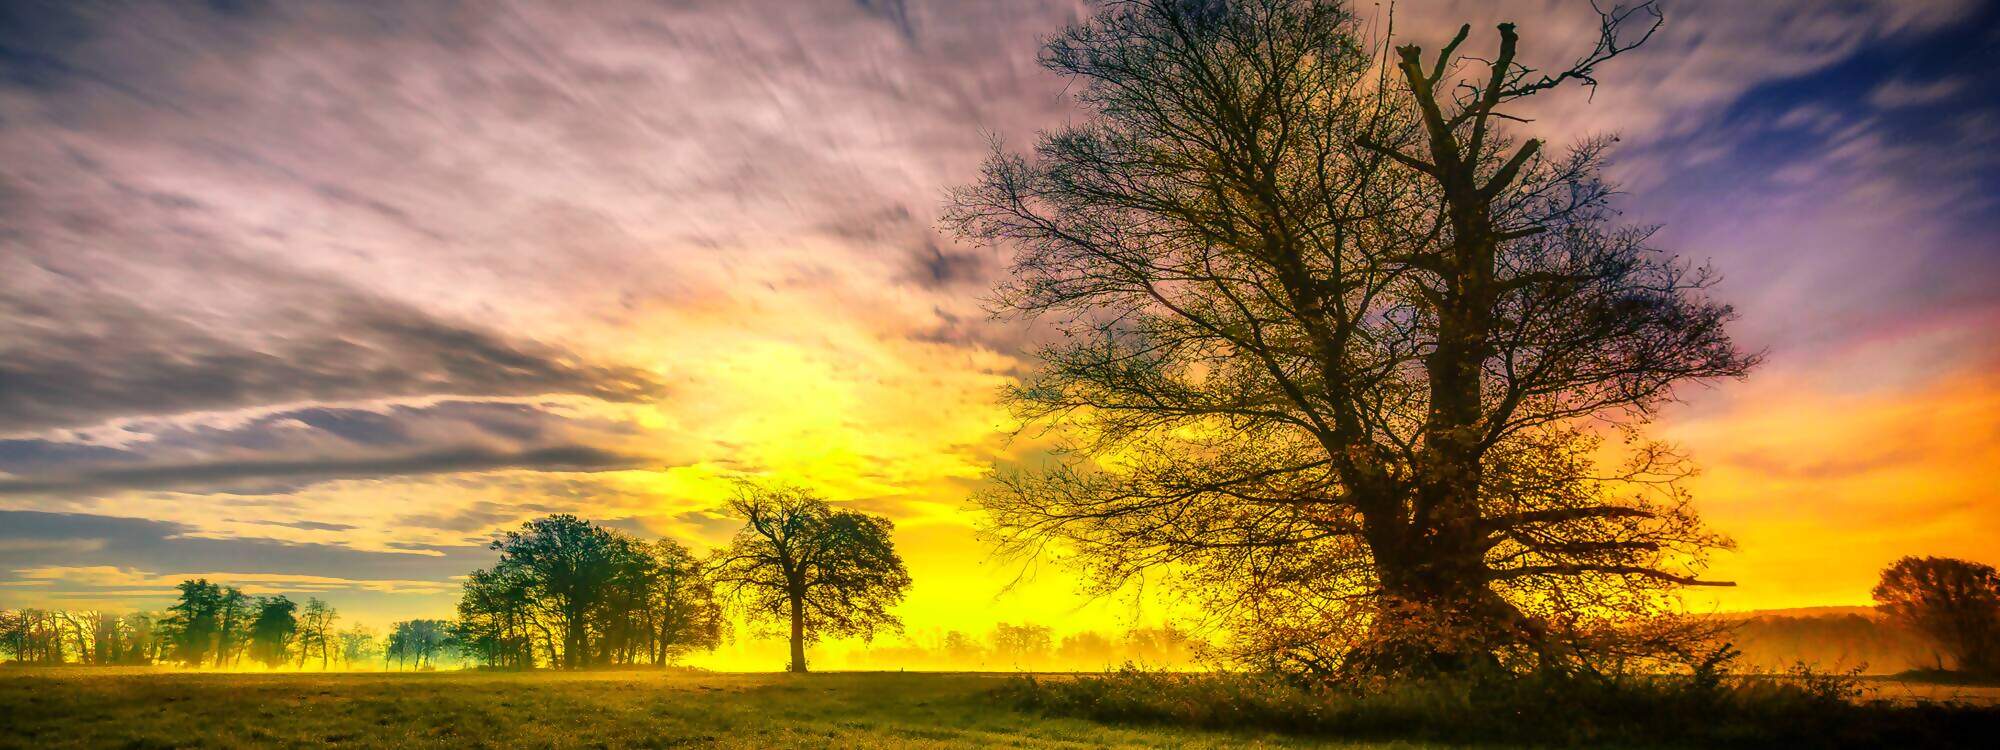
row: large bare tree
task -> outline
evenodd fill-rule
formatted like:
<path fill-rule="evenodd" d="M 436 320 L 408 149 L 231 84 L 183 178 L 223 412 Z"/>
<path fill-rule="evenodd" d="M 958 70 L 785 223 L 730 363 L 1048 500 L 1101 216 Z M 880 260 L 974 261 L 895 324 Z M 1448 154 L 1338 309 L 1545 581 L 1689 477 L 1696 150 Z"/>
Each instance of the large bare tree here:
<path fill-rule="evenodd" d="M 977 183 L 953 193 L 945 222 L 964 236 L 1015 247 L 1012 279 L 995 295 L 1003 311 L 1050 322 L 1063 336 L 1038 352 L 1043 367 L 1009 394 L 1021 418 L 1059 431 L 1064 448 L 1046 465 L 1003 473 L 980 499 L 1005 550 L 1033 555 L 1055 542 L 1103 586 L 1112 588 L 1148 571 L 1167 571 L 1209 596 L 1215 611 L 1244 619 L 1243 642 L 1257 656 L 1308 669 L 1457 670 L 1519 656 L 1540 667 L 1591 662 L 1594 649 L 1658 649 L 1664 636 L 1633 621 L 1663 611 L 1673 588 L 1697 583 L 1703 552 L 1726 542 L 1700 525 L 1672 480 L 1685 469 L 1671 450 L 1637 441 L 1626 465 L 1600 467 L 1603 426 L 1636 427 L 1685 382 L 1742 375 L 1753 364 L 1724 333 L 1732 311 L 1705 296 L 1714 277 L 1649 246 L 1650 229 L 1618 225 L 1597 172 L 1609 140 L 1587 140 L 1558 155 L 1499 132 L 1514 101 L 1573 81 L 1593 84 L 1595 67 L 1650 35 L 1651 6 L 1605 14 L 1601 41 L 1565 70 L 1542 75 L 1517 63 L 1514 27 L 1501 25 L 1499 52 L 1468 72 L 1458 56 L 1467 28 L 1430 60 L 1414 45 L 1375 55 L 1342 3 L 1307 0 L 1124 0 L 1048 42 L 1043 64 L 1070 79 L 1087 120 L 1040 136 L 1032 155 L 996 153 Z"/>

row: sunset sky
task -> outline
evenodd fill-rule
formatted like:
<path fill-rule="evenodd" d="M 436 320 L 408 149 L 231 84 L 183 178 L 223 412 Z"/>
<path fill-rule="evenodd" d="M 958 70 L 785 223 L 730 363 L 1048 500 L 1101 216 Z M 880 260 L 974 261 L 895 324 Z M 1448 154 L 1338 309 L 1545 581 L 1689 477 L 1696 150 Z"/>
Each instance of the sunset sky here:
<path fill-rule="evenodd" d="M 890 518 L 916 583 L 901 614 L 913 629 L 983 631 L 1000 620 L 1110 629 L 1157 621 L 1168 608 L 1149 593 L 1090 602 L 1058 566 L 1030 568 L 990 559 L 965 499 L 987 470 L 1042 448 L 1012 433 L 996 391 L 1030 366 L 1023 348 L 1046 331 L 986 316 L 980 299 L 1003 273 L 1008 249 L 957 242 L 934 228 L 945 189 L 973 180 L 990 136 L 1024 147 L 1037 131 L 1077 117 L 1062 80 L 1036 66 L 1038 40 L 1087 13 L 1087 2 L 874 0 L 633 3 L 0 3 L 0 606 L 160 608 L 186 576 L 324 598 L 363 622 L 450 614 L 459 575 L 492 562 L 484 541 L 527 518 L 560 511 L 705 550 L 736 527 L 716 509 L 733 475 L 777 476 Z M 2000 93 L 2000 2 L 1887 0 L 1768 2 L 1662 0 L 1668 23 L 1650 44 L 1604 69 L 1601 88 L 1545 96 L 1522 131 L 1561 143 L 1592 132 L 1621 135 L 1613 170 L 1628 220 L 1664 224 L 1659 243 L 1725 274 L 1718 295 L 1739 307 L 1738 340 L 1769 358 L 1748 380 L 1688 390 L 1650 431 L 1682 446 L 1705 468 L 1693 486 L 1708 521 L 1739 543 L 1711 572 L 1740 585 L 1693 596 L 1702 611 L 1865 603 L 1879 569 L 1904 554 L 2000 557 Z M 1395 34 L 1431 48 L 1471 21 L 1473 55 L 1494 44 L 1493 22 L 1516 21 L 1529 64 L 1564 62 L 1589 46 L 1597 20 L 1584 0 L 1500 3 L 1401 0 Z M 1386 5 L 1358 4 L 1378 34 Z"/>

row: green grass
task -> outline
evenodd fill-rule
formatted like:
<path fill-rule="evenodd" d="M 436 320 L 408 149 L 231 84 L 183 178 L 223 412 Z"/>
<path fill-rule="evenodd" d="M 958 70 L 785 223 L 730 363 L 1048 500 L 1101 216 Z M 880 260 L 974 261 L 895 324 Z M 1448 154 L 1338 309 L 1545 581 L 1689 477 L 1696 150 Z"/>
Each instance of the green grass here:
<path fill-rule="evenodd" d="M 1087 718 L 1117 725 L 1190 727 L 1215 730 L 1250 727 L 1305 736 L 1584 747 L 1949 747 L 1988 748 L 2000 734 L 2000 706 L 1973 697 L 1936 700 L 1883 695 L 1882 684 L 1867 685 L 1842 676 L 1799 672 L 1786 675 L 1697 679 L 1684 676 L 1633 676 L 1608 680 L 1539 676 L 1498 679 L 1447 679 L 1398 683 L 1365 690 L 1302 687 L 1271 678 L 1239 674 L 1185 674 L 1127 671 L 1112 674 L 1053 680 L 1025 676 L 1007 682 L 995 696 L 1020 708 L 1055 716 Z"/>
<path fill-rule="evenodd" d="M 473 672 L 286 674 L 181 673 L 117 668 L 0 669 L 0 748 L 529 747 L 844 747 L 945 748 L 1001 746 L 1035 748 L 1128 747 L 1294 747 L 1320 744 L 1309 738 L 1154 726 L 1119 726 L 1018 710 L 994 693 L 1011 678 L 997 675 L 916 673 L 732 674 L 684 672 L 508 673 Z M 1345 747 L 1422 747 L 1396 743 Z"/>

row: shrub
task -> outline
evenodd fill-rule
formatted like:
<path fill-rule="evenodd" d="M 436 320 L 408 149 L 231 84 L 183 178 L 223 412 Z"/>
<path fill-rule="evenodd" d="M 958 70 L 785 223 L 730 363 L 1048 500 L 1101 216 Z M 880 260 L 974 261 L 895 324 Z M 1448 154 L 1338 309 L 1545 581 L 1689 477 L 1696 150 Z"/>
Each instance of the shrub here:
<path fill-rule="evenodd" d="M 1583 746 L 1630 745 L 1857 747 L 1864 746 L 1984 746 L 2000 727 L 2000 710 L 1955 704 L 1898 705 L 1861 699 L 1858 684 L 1850 675 L 1818 673 L 1800 667 L 1781 675 L 1731 677 L 1720 680 L 1660 675 L 1607 677 L 1541 676 L 1436 679 L 1377 685 L 1366 689 L 1304 686 L 1269 676 L 1238 673 L 1195 674 L 1146 672 L 1130 668 L 1100 676 L 1070 678 L 1017 677 L 998 690 L 998 698 L 1028 710 L 1116 723 L 1167 724 L 1217 730 L 1247 730 L 1353 738 L 1465 742 L 1497 742 Z"/>

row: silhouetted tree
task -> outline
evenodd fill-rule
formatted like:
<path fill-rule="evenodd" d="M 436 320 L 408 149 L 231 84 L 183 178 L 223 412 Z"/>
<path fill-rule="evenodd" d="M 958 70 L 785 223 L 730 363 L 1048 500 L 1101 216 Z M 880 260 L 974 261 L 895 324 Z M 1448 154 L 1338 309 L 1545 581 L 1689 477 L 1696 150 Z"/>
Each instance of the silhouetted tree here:
<path fill-rule="evenodd" d="M 94 650 L 97 617 L 95 613 L 82 613 L 63 610 L 53 610 L 53 614 L 62 637 L 67 637 L 72 645 L 78 662 L 86 664 L 100 663 L 99 652 Z"/>
<path fill-rule="evenodd" d="M 343 661 L 350 670 L 358 664 L 371 662 L 382 653 L 374 632 L 364 626 L 357 625 L 339 634 L 339 652 Z"/>
<path fill-rule="evenodd" d="M 250 638 L 250 628 L 256 609 L 254 600 L 234 586 L 223 586 L 217 599 L 216 666 L 232 666 L 237 663 Z"/>
<path fill-rule="evenodd" d="M 28 662 L 32 653 L 30 622 L 26 611 L 0 610 L 0 654 L 4 654 L 9 661 Z"/>
<path fill-rule="evenodd" d="M 471 573 L 463 586 L 458 608 L 461 647 L 472 657 L 487 665 L 514 668 L 533 668 L 535 664 L 533 637 L 538 633 L 543 636 L 553 663 L 560 652 L 550 631 L 531 608 L 528 580 L 520 571 L 498 568 L 491 570 L 477 570 Z"/>
<path fill-rule="evenodd" d="M 252 658 L 271 667 L 277 667 L 288 661 L 295 636 L 299 630 L 297 616 L 298 604 L 283 595 L 257 597 L 254 603 L 255 613 L 249 628 L 249 651 Z"/>
<path fill-rule="evenodd" d="M 508 532 L 492 546 L 502 554 L 495 570 L 508 570 L 510 582 L 524 587 L 529 604 L 550 620 L 556 637 L 560 639 L 561 666 L 572 668 L 588 666 L 590 657 L 590 614 L 601 602 L 625 566 L 628 546 L 609 531 L 566 513 L 526 522 L 520 532 Z"/>
<path fill-rule="evenodd" d="M 983 662 L 985 650 L 979 640 L 958 630 L 951 630 L 946 633 L 940 643 L 940 648 L 947 661 L 955 665 L 968 665 L 979 664 Z"/>
<path fill-rule="evenodd" d="M 416 619 L 394 623 L 386 642 L 385 657 L 396 662 L 399 668 L 408 664 L 419 670 L 436 667 L 436 657 L 451 646 L 451 634 L 454 628 L 453 624 L 447 621 L 434 619 Z"/>
<path fill-rule="evenodd" d="M 250 621 L 250 598 L 234 587 L 225 587 L 200 579 L 183 581 L 178 587 L 180 593 L 177 602 L 169 608 L 167 617 L 159 623 L 163 638 L 171 644 L 172 660 L 198 668 L 206 662 L 218 667 L 226 666 L 236 655 L 246 639 Z"/>
<path fill-rule="evenodd" d="M 100 610 L 78 611 L 24 609 L 16 611 L 0 610 L 0 659 L 27 663 L 146 664 L 161 658 L 163 646 L 155 618 L 148 613 L 138 612 L 121 615 Z"/>
<path fill-rule="evenodd" d="M 0 655 L 4 655 L 9 661 L 27 661 L 22 655 L 28 651 L 28 628 L 25 613 L 11 610 L 0 610 Z"/>
<path fill-rule="evenodd" d="M 1067 665 L 1090 665 L 1101 666 L 1115 663 L 1113 656 L 1118 652 L 1117 646 L 1109 637 L 1095 631 L 1082 631 L 1064 636 L 1056 650 L 1056 657 Z"/>
<path fill-rule="evenodd" d="M 315 597 L 309 597 L 298 619 L 298 666 L 303 667 L 308 660 L 314 657 L 319 658 L 321 670 L 328 667 L 334 654 L 335 624 L 338 618 L 337 610 Z"/>
<path fill-rule="evenodd" d="M 12 612 L 0 612 L 0 649 L 11 655 L 12 659 L 24 663 L 48 664 L 63 663 L 66 653 L 56 615 L 48 610 L 30 608 Z"/>
<path fill-rule="evenodd" d="M 995 657 L 1016 669 L 1031 670 L 1046 660 L 1053 650 L 1052 630 L 1047 626 L 1025 623 L 1018 625 L 998 623 L 991 635 Z"/>
<path fill-rule="evenodd" d="M 802 489 L 743 483 L 728 507 L 747 522 L 727 547 L 714 553 L 715 581 L 757 622 L 788 621 L 791 653 L 788 671 L 807 672 L 805 645 L 826 636 L 858 636 L 870 640 L 879 629 L 900 630 L 901 622 L 888 610 L 900 602 L 912 581 L 892 541 L 893 524 L 886 519 L 853 511 L 832 509 L 824 500 Z"/>
<path fill-rule="evenodd" d="M 624 610 L 634 632 L 640 634 L 633 642 L 645 648 L 652 664 L 671 664 L 694 650 L 713 650 L 725 636 L 727 621 L 715 595 L 714 587 L 702 565 L 685 547 L 671 540 L 661 539 L 652 545 L 642 567 L 634 578 L 635 586 L 629 589 L 631 606 Z"/>
<path fill-rule="evenodd" d="M 1199 649 L 1199 641 L 1190 634 L 1171 626 L 1136 628 L 1127 632 L 1124 637 L 1124 645 L 1130 658 L 1151 666 L 1186 666 L 1192 663 Z"/>
<path fill-rule="evenodd" d="M 1934 557 L 1904 557 L 1885 569 L 1872 594 L 1879 608 L 1887 616 L 1929 638 L 1950 654 L 1960 670 L 1984 674 L 2000 674 L 2000 576 L 1992 566 L 1964 560 Z"/>
<path fill-rule="evenodd" d="M 116 662 L 126 664 L 149 664 L 156 660 L 158 645 L 156 619 L 152 614 L 144 612 L 133 612 L 118 617 L 118 627 L 121 637 L 122 646 Z"/>
<path fill-rule="evenodd" d="M 1328 0 L 1120 1 L 1046 45 L 1044 66 L 1071 78 L 1089 120 L 1043 135 L 1031 158 L 1000 152 L 977 184 L 954 192 L 944 222 L 966 237 L 1014 245 L 1013 279 L 996 293 L 1001 309 L 1051 322 L 1067 335 L 1037 352 L 1044 366 L 1009 394 L 1023 420 L 1062 430 L 1063 449 L 1047 467 L 1003 472 L 979 498 L 1005 551 L 1032 556 L 1054 540 L 1075 551 L 1098 587 L 1117 587 L 1146 570 L 1175 570 L 1220 613 L 1240 618 L 1251 657 L 1298 670 L 1450 671 L 1517 658 L 1525 666 L 1580 669 L 1603 654 L 1679 649 L 1665 628 L 1628 642 L 1620 622 L 1669 611 L 1674 587 L 1697 584 L 1702 554 L 1726 541 L 1703 528 L 1672 480 L 1683 471 L 1673 452 L 1645 446 L 1622 472 L 1597 467 L 1591 420 L 1637 425 L 1687 381 L 1740 376 L 1752 365 L 1723 331 L 1733 312 L 1704 296 L 1712 277 L 1648 246 L 1649 229 L 1616 226 L 1597 168 L 1609 140 L 1592 140 L 1552 157 L 1533 139 L 1515 145 L 1495 127 L 1515 101 L 1570 81 L 1592 82 L 1594 67 L 1644 39 L 1623 29 L 1651 7 L 1613 11 L 1595 48 L 1562 72 L 1541 75 L 1517 63 L 1514 27 L 1501 25 L 1499 50 L 1462 81 L 1452 76 L 1467 28 L 1428 63 L 1413 45 L 1380 62 L 1363 47 L 1345 4 Z"/>
<path fill-rule="evenodd" d="M 551 665 L 575 668 L 594 664 L 671 663 L 690 650 L 715 648 L 723 633 L 724 618 L 702 569 L 684 547 L 668 539 L 650 544 L 565 514 L 530 521 L 494 543 L 503 555 L 492 569 L 475 571 L 467 578 L 458 607 L 457 640 L 463 652 L 489 665 L 522 668 L 536 667 L 536 652 L 544 653 Z"/>

